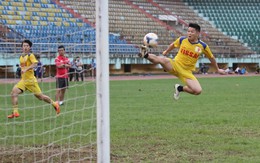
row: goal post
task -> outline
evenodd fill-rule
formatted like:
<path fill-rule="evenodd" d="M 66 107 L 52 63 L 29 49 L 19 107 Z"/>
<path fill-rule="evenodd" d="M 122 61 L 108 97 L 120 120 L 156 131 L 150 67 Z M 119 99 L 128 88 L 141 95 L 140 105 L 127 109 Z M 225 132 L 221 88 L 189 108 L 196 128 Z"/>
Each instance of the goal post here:
<path fill-rule="evenodd" d="M 97 86 L 96 88 L 97 110 L 97 163 L 110 163 L 110 131 L 109 108 L 110 104 L 109 99 L 109 36 L 108 13 L 108 0 L 96 0 L 96 49 L 97 71 L 96 82 Z"/>

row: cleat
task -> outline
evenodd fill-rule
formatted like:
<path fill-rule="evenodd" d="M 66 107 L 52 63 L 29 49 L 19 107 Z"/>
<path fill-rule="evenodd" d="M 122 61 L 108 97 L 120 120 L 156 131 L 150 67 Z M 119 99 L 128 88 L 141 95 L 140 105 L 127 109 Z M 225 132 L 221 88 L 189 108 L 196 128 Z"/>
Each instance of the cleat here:
<path fill-rule="evenodd" d="M 174 88 L 175 90 L 174 94 L 173 95 L 175 100 L 178 100 L 180 96 L 180 91 L 179 93 L 178 88 L 180 85 L 179 84 L 175 84 Z"/>
<path fill-rule="evenodd" d="M 57 116 L 60 112 L 60 106 L 58 101 L 54 103 L 54 109 L 55 109 Z"/>
<path fill-rule="evenodd" d="M 61 100 L 59 103 L 60 106 L 64 104 L 63 100 L 62 102 Z"/>
<path fill-rule="evenodd" d="M 148 49 L 149 48 L 143 45 L 140 47 L 140 53 L 138 53 L 138 55 L 140 58 L 144 58 L 144 57 L 147 53 Z"/>
<path fill-rule="evenodd" d="M 6 117 L 11 119 L 12 118 L 17 118 L 21 115 L 17 112 L 14 113 L 13 111 L 12 114 L 11 114 Z"/>

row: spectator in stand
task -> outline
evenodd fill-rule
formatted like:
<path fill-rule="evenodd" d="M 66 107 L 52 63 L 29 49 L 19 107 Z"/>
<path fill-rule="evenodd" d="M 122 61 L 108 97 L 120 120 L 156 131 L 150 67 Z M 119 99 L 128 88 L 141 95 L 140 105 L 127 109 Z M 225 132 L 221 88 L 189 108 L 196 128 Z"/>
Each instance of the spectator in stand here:
<path fill-rule="evenodd" d="M 235 73 L 237 74 L 240 74 L 241 70 L 239 66 L 235 69 Z"/>
<path fill-rule="evenodd" d="M 38 61 L 37 65 L 34 70 L 35 74 L 35 76 L 38 80 L 40 78 L 42 82 L 43 70 L 43 65 L 41 61 L 40 60 L 40 56 L 38 55 L 37 54 L 36 58 Z"/>
<path fill-rule="evenodd" d="M 96 64 L 94 59 L 92 59 L 91 64 L 91 72 L 92 70 L 91 76 L 95 78 L 96 76 Z"/>
<path fill-rule="evenodd" d="M 256 67 L 256 69 L 255 73 L 258 74 L 259 74 L 260 69 L 258 64 Z"/>
<path fill-rule="evenodd" d="M 65 92 L 69 85 L 68 76 L 68 69 L 71 67 L 69 59 L 65 56 L 65 47 L 61 45 L 61 46 L 58 47 L 58 51 L 59 55 L 57 56 L 55 60 L 56 70 L 56 101 L 59 101 L 59 105 L 63 105 L 64 101 Z"/>
<path fill-rule="evenodd" d="M 16 77 L 19 78 L 21 77 L 21 68 L 19 64 L 16 64 L 17 69 L 16 70 Z"/>
<path fill-rule="evenodd" d="M 208 65 L 207 67 L 204 63 L 202 63 L 200 68 L 200 72 L 203 74 L 207 74 L 208 69 Z"/>
<path fill-rule="evenodd" d="M 229 68 L 227 68 L 224 70 L 226 74 L 234 74 L 234 73 L 231 68 L 227 67 Z"/>
<path fill-rule="evenodd" d="M 74 58 L 70 63 L 71 67 L 69 69 L 69 81 L 72 81 L 73 78 L 75 78 L 76 67 L 77 69 L 76 62 L 76 58 Z M 75 81 L 76 79 L 73 80 Z"/>
<path fill-rule="evenodd" d="M 247 73 L 246 68 L 247 67 L 243 67 L 240 72 L 241 75 L 243 75 Z"/>
<path fill-rule="evenodd" d="M 79 76 L 81 79 L 81 81 L 84 81 L 83 72 L 84 72 L 83 69 L 83 64 L 81 60 L 80 61 L 80 57 L 76 57 L 76 68 L 77 66 L 76 71 L 76 81 L 79 81 Z"/>

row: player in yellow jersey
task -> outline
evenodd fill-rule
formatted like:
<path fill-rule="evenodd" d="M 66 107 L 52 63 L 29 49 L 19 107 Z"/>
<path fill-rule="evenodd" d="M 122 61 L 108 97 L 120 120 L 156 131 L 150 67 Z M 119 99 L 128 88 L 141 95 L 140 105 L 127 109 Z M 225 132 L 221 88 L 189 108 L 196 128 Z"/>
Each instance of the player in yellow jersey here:
<path fill-rule="evenodd" d="M 175 48 L 179 48 L 178 52 L 175 58 L 173 59 L 170 58 L 157 56 L 148 52 L 148 48 L 146 46 L 142 46 L 140 50 L 139 57 L 146 58 L 151 62 L 155 64 L 160 64 L 168 73 L 172 74 L 180 79 L 184 84 L 183 86 L 179 84 L 175 84 L 174 89 L 174 99 L 178 100 L 179 98 L 180 92 L 186 92 L 195 95 L 199 95 L 202 91 L 201 85 L 197 79 L 193 74 L 192 71 L 194 71 L 196 63 L 202 53 L 208 58 L 211 63 L 220 74 L 225 74 L 224 70 L 219 68 L 213 55 L 208 45 L 199 39 L 200 31 L 200 26 L 194 23 L 190 23 L 187 32 L 187 36 L 180 37 L 171 44 L 168 47 L 162 54 L 165 56 L 172 50 Z"/>
<path fill-rule="evenodd" d="M 34 75 L 34 69 L 37 65 L 37 61 L 34 54 L 32 53 L 31 52 L 32 42 L 29 40 L 24 40 L 22 43 L 22 48 L 23 52 L 21 56 L 20 57 L 21 75 L 21 79 L 13 88 L 11 92 L 11 96 L 13 108 L 13 110 L 12 114 L 7 117 L 10 118 L 19 117 L 20 115 L 18 111 L 18 95 L 23 93 L 23 92 L 27 90 L 33 93 L 35 97 L 48 103 L 52 104 L 56 112 L 56 114 L 60 114 L 60 110 L 58 102 L 54 102 L 51 98 L 47 96 L 42 93 L 37 81 L 37 80 Z"/>

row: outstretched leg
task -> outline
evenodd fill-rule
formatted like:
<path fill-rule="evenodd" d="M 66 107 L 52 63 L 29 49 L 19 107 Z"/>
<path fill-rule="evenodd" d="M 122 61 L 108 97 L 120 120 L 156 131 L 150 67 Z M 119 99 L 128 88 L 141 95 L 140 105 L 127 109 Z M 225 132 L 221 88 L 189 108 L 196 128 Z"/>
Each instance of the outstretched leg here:
<path fill-rule="evenodd" d="M 157 56 L 148 52 L 148 48 L 145 46 L 141 46 L 140 50 L 139 57 L 148 59 L 151 62 L 155 64 L 159 64 L 163 67 L 165 71 L 169 72 L 172 71 L 172 67 L 171 63 L 169 59 L 161 56 Z"/>
<path fill-rule="evenodd" d="M 39 94 L 35 94 L 35 97 L 39 99 L 40 100 L 42 100 L 46 102 L 47 103 L 51 104 L 54 108 L 56 112 L 57 116 L 60 112 L 60 108 L 59 103 L 58 101 L 54 102 L 50 97 L 41 93 Z"/>

